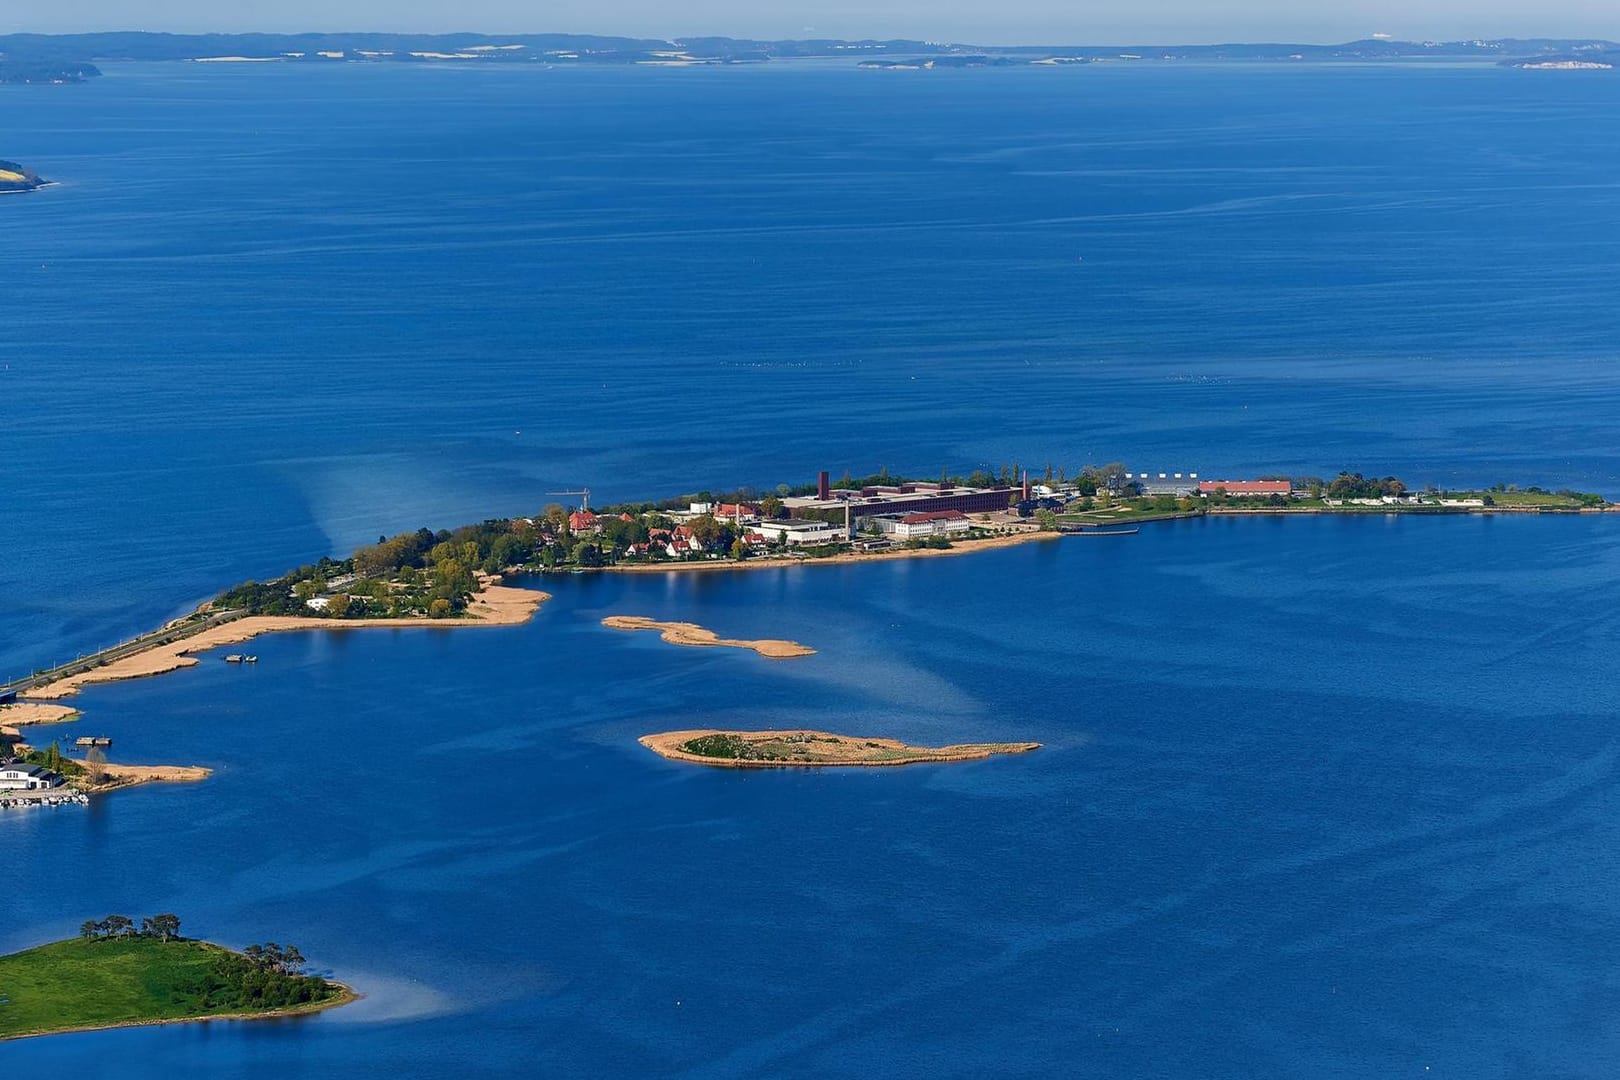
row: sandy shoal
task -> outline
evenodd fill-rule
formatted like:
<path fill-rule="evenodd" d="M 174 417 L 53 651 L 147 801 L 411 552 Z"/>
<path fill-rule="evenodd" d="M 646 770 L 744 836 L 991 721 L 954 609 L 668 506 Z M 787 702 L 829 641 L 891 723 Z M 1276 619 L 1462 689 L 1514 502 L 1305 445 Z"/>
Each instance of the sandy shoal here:
<path fill-rule="evenodd" d="M 62 723 L 79 715 L 78 711 L 71 706 L 34 702 L 19 702 L 0 707 L 0 727 L 13 728 L 25 725 Z"/>
<path fill-rule="evenodd" d="M 873 552 L 851 552 L 820 558 L 752 558 L 741 562 L 725 560 L 709 561 L 624 564 L 603 568 L 606 572 L 643 573 L 688 572 L 779 569 L 803 566 L 844 565 L 855 563 L 955 556 L 1014 546 L 1030 542 L 1061 539 L 1063 533 L 1030 531 L 985 539 L 953 541 L 953 547 L 944 549 L 926 548 Z"/>
<path fill-rule="evenodd" d="M 964 744 L 933 748 L 909 745 L 894 739 L 843 735 L 803 729 L 790 729 L 766 731 L 729 731 L 718 729 L 695 729 L 646 735 L 637 739 L 640 744 L 668 759 L 725 768 L 836 767 L 876 767 L 918 763 L 978 760 L 997 754 L 1016 754 L 1038 749 L 1041 744 L 1032 742 Z M 710 735 L 732 735 L 751 741 L 774 741 L 802 735 L 820 740 L 839 739 L 838 744 L 818 743 L 815 750 L 823 759 L 812 761 L 767 761 L 718 758 L 692 754 L 680 748 L 688 741 Z M 872 742 L 885 750 L 898 752 L 902 755 L 871 761 L 860 756 Z"/>
<path fill-rule="evenodd" d="M 346 619 L 294 616 L 250 616 L 209 628 L 187 638 L 159 645 L 80 674 L 69 676 L 27 693 L 33 699 L 54 699 L 76 694 L 84 685 L 157 675 L 199 663 L 191 654 L 222 646 L 241 643 L 265 633 L 293 631 L 380 628 L 436 628 L 470 626 L 507 626 L 525 623 L 551 594 L 492 583 L 474 597 L 464 616 L 443 619 L 415 618 L 372 619 Z"/>
<path fill-rule="evenodd" d="M 780 639 L 727 639 L 704 627 L 689 622 L 666 622 L 640 616 L 615 615 L 604 618 L 601 624 L 607 627 L 627 631 L 650 630 L 660 631 L 661 640 L 674 645 L 694 647 L 732 647 L 752 650 L 761 655 L 774 660 L 814 655 L 816 650 L 796 642 Z"/>
<path fill-rule="evenodd" d="M 137 784 L 158 782 L 162 783 L 195 782 L 203 780 L 212 775 L 212 770 L 206 767 L 188 766 L 134 765 L 103 763 L 97 766 L 111 783 L 104 786 L 126 787 Z"/>

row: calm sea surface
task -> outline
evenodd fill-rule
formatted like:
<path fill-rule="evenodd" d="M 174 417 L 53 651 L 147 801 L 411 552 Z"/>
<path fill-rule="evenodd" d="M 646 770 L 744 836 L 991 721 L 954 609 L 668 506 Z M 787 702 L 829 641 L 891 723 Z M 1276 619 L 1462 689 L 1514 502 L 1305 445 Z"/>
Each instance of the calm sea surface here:
<path fill-rule="evenodd" d="M 121 793 L 84 810 L 0 814 L 0 854 L 45 885 L 0 893 L 0 950 L 69 935 L 86 916 L 171 910 L 212 940 L 289 940 L 367 999 L 307 1021 L 131 1030 L 4 1044 L 0 1064 L 29 1075 L 582 1076 L 1613 1077 L 1620 1069 L 1620 687 L 1620 518 L 1196 521 L 959 559 L 705 576 L 546 579 L 556 598 L 520 629 L 312 634 L 261 639 L 255 669 L 220 664 L 83 694 L 84 730 L 113 736 L 124 759 L 213 765 L 207 784 Z M 711 71 L 117 66 L 86 87 L 0 87 L 0 156 L 28 162 L 62 186 L 0 201 L 0 678 L 99 646 L 184 610 L 220 588 L 399 530 L 537 510 L 560 487 L 621 499 L 854 471 L 1104 461 L 1232 475 L 1360 468 L 1423 483 L 1539 482 L 1620 494 L 1620 79 L 1475 67 L 1149 67 L 890 73 L 808 64 Z M 1040 740 L 1039 753 L 951 767 L 750 775 L 677 767 L 638 748 L 637 734 L 699 724 L 820 727 L 927 741 Z M 800 662 L 672 647 L 598 626 L 613 613 L 692 619 L 732 636 L 791 636 L 821 651 Z"/>

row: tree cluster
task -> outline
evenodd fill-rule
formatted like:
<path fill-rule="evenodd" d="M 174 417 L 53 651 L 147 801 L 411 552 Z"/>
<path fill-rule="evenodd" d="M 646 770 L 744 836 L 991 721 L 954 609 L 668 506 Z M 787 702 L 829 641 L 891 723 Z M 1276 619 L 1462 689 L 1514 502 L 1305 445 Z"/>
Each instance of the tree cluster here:
<path fill-rule="evenodd" d="M 1404 495 L 1408 488 L 1403 482 L 1391 476 L 1380 479 L 1363 477 L 1361 473 L 1341 472 L 1325 489 L 1326 497 L 1336 499 L 1398 497 Z"/>
<path fill-rule="evenodd" d="M 296 946 L 268 942 L 248 946 L 241 954 L 223 953 L 215 962 L 204 996 L 210 1004 L 247 1009 L 275 1009 L 323 1001 L 333 996 L 338 988 L 321 977 L 303 974 L 305 960 Z"/>
<path fill-rule="evenodd" d="M 103 940 L 140 937 L 154 938 L 164 942 L 180 939 L 181 920 L 172 912 L 143 917 L 138 928 L 132 919 L 123 915 L 114 914 L 100 920 L 87 920 L 80 926 L 80 937 L 87 940 Z"/>

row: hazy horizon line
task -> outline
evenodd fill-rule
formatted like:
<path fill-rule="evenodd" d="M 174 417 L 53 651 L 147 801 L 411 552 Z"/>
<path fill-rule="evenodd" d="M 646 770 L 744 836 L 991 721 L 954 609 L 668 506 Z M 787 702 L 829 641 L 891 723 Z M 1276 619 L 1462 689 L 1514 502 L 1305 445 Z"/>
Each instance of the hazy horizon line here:
<path fill-rule="evenodd" d="M 1539 35 L 1470 35 L 1412 38 L 1373 32 L 1357 37 L 1317 40 L 1297 38 L 1221 38 L 1202 41 L 1186 39 L 1121 39 L 1116 41 L 1048 40 L 1003 41 L 931 38 L 896 35 L 846 37 L 838 34 L 770 37 L 712 32 L 677 35 L 672 38 L 654 34 L 573 30 L 437 30 L 403 29 L 288 30 L 146 29 L 125 27 L 121 28 L 42 31 L 0 29 L 0 36 L 68 37 L 103 34 L 144 34 L 178 36 L 242 36 L 251 35 L 297 37 L 305 36 L 384 35 L 434 37 L 475 36 L 489 38 L 514 37 L 596 37 L 672 44 L 686 40 L 719 38 L 739 41 L 784 42 L 832 41 L 853 43 L 868 42 L 910 41 L 939 46 L 967 46 L 993 48 L 1126 47 L 1217 47 L 1225 45 L 1309 46 L 1320 47 L 1371 41 L 1406 44 L 1552 40 L 1614 42 L 1600 35 L 1543 34 Z"/>

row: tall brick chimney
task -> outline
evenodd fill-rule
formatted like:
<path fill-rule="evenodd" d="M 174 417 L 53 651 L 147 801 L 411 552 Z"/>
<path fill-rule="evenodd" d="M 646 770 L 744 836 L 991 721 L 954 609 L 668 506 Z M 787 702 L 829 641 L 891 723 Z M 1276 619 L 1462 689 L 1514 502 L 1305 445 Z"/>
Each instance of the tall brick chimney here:
<path fill-rule="evenodd" d="M 823 470 L 818 473 L 818 490 L 817 499 L 823 501 L 827 501 L 830 497 L 830 484 L 828 471 Z"/>

